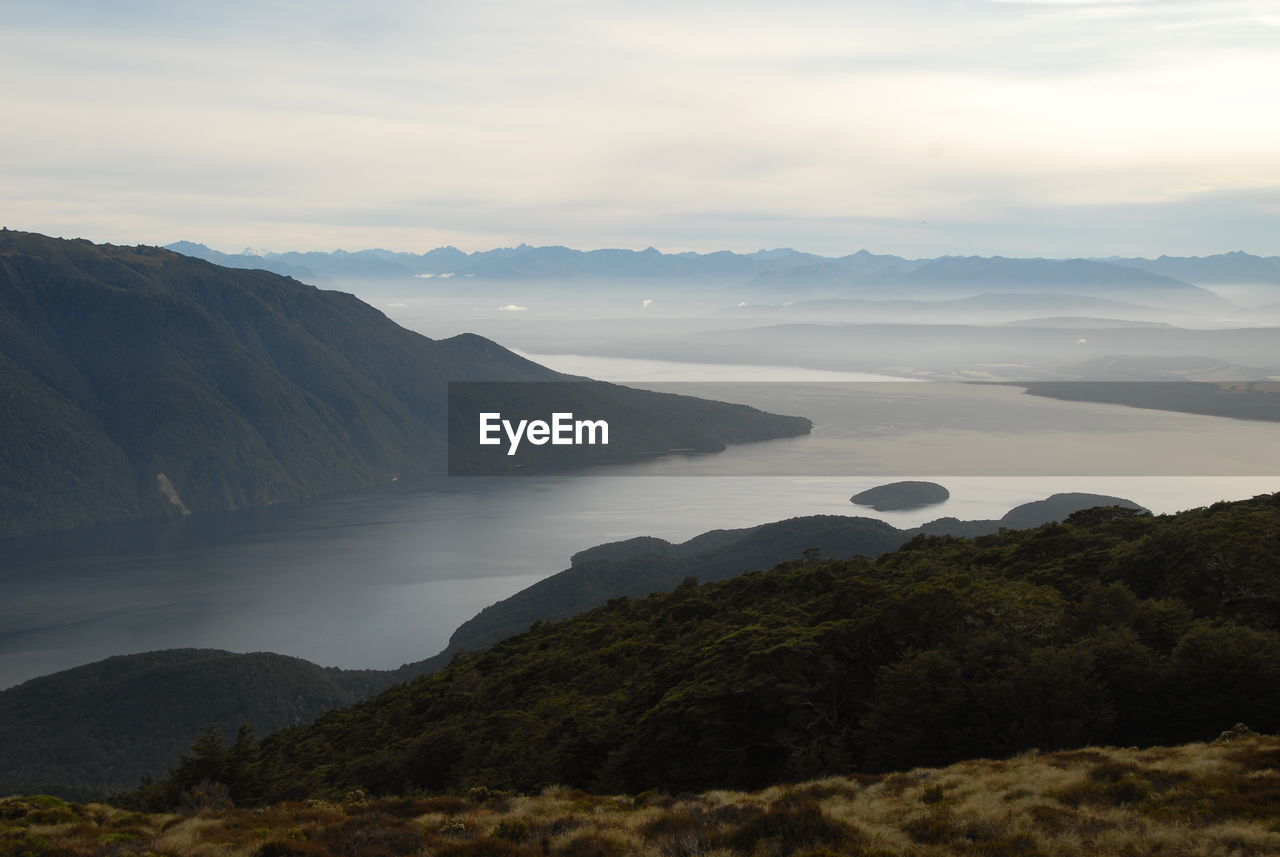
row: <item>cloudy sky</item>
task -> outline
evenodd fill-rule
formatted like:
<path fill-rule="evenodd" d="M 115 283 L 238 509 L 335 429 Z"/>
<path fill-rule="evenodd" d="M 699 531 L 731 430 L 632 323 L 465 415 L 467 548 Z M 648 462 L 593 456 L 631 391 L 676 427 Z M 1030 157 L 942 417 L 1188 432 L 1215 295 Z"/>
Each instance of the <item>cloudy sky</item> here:
<path fill-rule="evenodd" d="M 1235 249 L 1280 255 L 1280 0 L 1034 0 L 1030 2 L 842 2 L 497 0 L 336 3 L 324 0 L 185 2 L 178 0 L 0 0 L 0 222 L 12 228 L 132 244 L 191 239 L 222 249 L 425 249 L 449 243 L 470 250 L 521 242 L 682 250 L 796 248 L 839 255 L 862 248 L 913 255 L 968 253 L 1020 255 L 1199 254 Z"/>

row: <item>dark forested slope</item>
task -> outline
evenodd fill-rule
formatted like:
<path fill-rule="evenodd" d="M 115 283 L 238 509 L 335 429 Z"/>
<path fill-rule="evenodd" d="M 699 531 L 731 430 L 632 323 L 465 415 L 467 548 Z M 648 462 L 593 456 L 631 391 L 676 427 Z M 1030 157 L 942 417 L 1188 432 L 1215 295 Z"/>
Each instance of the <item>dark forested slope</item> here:
<path fill-rule="evenodd" d="M 1240 721 L 1267 732 L 1280 726 L 1280 494 L 1154 518 L 1118 509 L 1080 512 L 1065 523 L 977 538 L 921 537 L 883 558 L 800 563 L 638 600 L 619 599 L 582 616 L 532 630 L 360 704 L 268 738 L 234 768 L 220 769 L 241 802 L 359 788 L 383 792 L 482 785 L 527 789 L 554 782 L 608 790 L 750 786 L 828 773 L 894 768 L 1096 743 L 1147 744 L 1210 737 Z M 189 765 L 136 797 L 140 802 L 174 801 L 200 766 Z"/>
<path fill-rule="evenodd" d="M 488 607 L 458 627 L 444 652 L 425 662 L 432 670 L 442 668 L 456 653 L 481 649 L 528 629 L 534 622 L 567 618 L 623 596 L 634 597 L 672 590 L 688 576 L 705 583 L 725 579 L 753 570 L 768 568 L 805 555 L 828 558 L 873 557 L 894 550 L 920 534 L 970 537 L 998 532 L 1001 528 L 1022 529 L 1062 520 L 1074 512 L 1113 505 L 1143 512 L 1147 510 L 1126 499 L 1089 493 L 1070 493 L 1019 505 L 999 519 L 962 521 L 955 518 L 940 518 L 915 528 L 899 529 L 877 519 L 834 515 L 806 516 L 741 529 L 709 531 L 678 545 L 650 536 L 596 546 L 573 555 L 570 567 Z"/>
<path fill-rule="evenodd" d="M 209 724 L 232 736 L 242 723 L 253 724 L 261 735 L 285 726 L 309 722 L 326 710 L 360 701 L 396 682 L 396 672 L 327 669 L 297 658 L 268 653 L 237 654 L 209 649 L 179 649 L 117 657 L 32 680 L 0 694 L 0 792 L 51 792 L 70 797 L 100 797 L 105 790 L 118 790 L 135 785 L 142 776 L 156 775 L 158 765 L 171 764 L 192 741 L 193 730 Z"/>
<path fill-rule="evenodd" d="M 318 289 L 266 271 L 234 270 L 158 248 L 102 245 L 0 230 L 0 463 L 0 537 L 102 522 L 259 505 L 388 481 L 398 476 L 444 471 L 448 381 L 568 381 L 482 337 L 465 334 L 437 342 L 402 328 L 351 295 Z M 749 408 L 600 384 L 562 385 L 567 409 L 592 403 L 627 417 L 635 439 L 603 450 L 575 446 L 576 463 L 671 447 L 719 448 L 728 442 L 790 436 L 808 431 L 808 420 L 770 415 Z M 548 413 L 559 403 L 543 384 L 537 397 Z"/>
<path fill-rule="evenodd" d="M 914 530 L 900 530 L 875 519 L 840 516 L 803 517 L 737 530 L 714 530 L 679 544 L 646 537 L 596 546 L 574 555 L 571 567 L 489 607 L 462 624 L 442 654 L 392 670 L 338 670 L 276 655 L 184 650 L 118 656 L 37 679 L 0 692 L 0 746 L 18 749 L 0 755 L 0 791 L 41 791 L 67 796 L 92 797 L 134 786 L 143 775 L 158 776 L 173 764 L 198 730 L 211 724 L 229 738 L 245 722 L 263 736 L 287 724 L 309 722 L 330 709 L 363 699 L 398 682 L 444 668 L 459 652 L 482 650 L 535 624 L 575 615 L 619 597 L 636 597 L 673 590 L 688 576 L 715 581 L 808 555 L 829 557 L 876 556 L 895 549 L 920 532 L 966 536 L 994 532 L 1005 526 L 1033 526 L 1098 505 L 1134 506 L 1129 501 L 1100 495 L 1073 493 L 1017 507 L 999 521 L 942 519 Z"/>

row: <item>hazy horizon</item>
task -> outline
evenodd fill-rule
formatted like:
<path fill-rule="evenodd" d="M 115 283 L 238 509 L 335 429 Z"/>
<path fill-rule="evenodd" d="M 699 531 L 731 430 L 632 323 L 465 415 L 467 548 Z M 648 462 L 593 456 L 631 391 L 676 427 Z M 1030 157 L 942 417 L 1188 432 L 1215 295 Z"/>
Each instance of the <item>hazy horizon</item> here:
<path fill-rule="evenodd" d="M 164 244 L 124 240 L 118 241 L 99 240 L 87 235 L 69 232 L 65 234 L 39 233 L 62 239 L 84 239 L 99 243 L 127 246 L 143 245 L 166 248 L 170 245 L 183 242 L 201 245 L 211 251 L 229 256 L 246 255 L 265 257 L 275 255 L 319 253 L 323 254 L 377 252 L 405 253 L 423 255 L 435 250 L 454 249 L 469 254 L 500 250 L 513 250 L 525 246 L 532 249 L 561 248 L 583 253 L 607 250 L 618 250 L 638 253 L 653 249 L 666 256 L 692 252 L 703 255 L 725 251 L 744 256 L 765 253 L 790 251 L 830 259 L 837 259 L 867 252 L 877 256 L 895 256 L 910 261 L 952 257 L 1106 261 L 1110 259 L 1144 258 L 1153 259 L 1163 256 L 1178 258 L 1202 258 L 1240 253 L 1267 259 L 1280 258 L 1280 250 L 1272 251 L 1233 247 L 1198 254 L 1184 253 L 1171 249 L 1143 256 L 1115 254 L 1102 255 L 1084 252 L 1068 252 L 1055 256 L 1032 256 L 994 251 L 989 253 L 961 252 L 931 256 L 914 256 L 888 248 L 859 246 L 828 252 L 819 252 L 803 246 L 785 246 L 778 244 L 747 249 L 732 249 L 721 247 L 693 250 L 645 245 L 624 246 L 614 245 L 589 246 L 554 240 L 541 244 L 519 240 L 508 244 L 464 247 L 453 244 L 443 244 L 402 248 L 378 245 L 316 246 L 283 246 L 275 247 L 222 244 L 217 246 L 193 237 L 175 239 Z M 38 232 L 36 230 L 5 223 L 0 227 L 19 232 Z"/>
<path fill-rule="evenodd" d="M 248 254 L 261 256 L 294 253 L 355 253 L 371 251 L 424 254 L 435 250 L 452 248 L 470 254 L 495 250 L 516 249 L 523 245 L 534 249 L 558 247 L 585 253 L 603 250 L 619 250 L 637 252 L 653 249 L 665 255 L 691 252 L 705 254 L 726 251 L 741 255 L 789 251 L 835 259 L 850 256 L 864 251 L 875 255 L 896 256 L 909 260 L 940 258 L 944 256 L 1068 260 L 1104 260 L 1116 258 L 1138 258 L 1117 254 L 1102 255 L 1078 252 L 1055 256 L 1018 256 L 1006 253 L 994 252 L 985 254 L 965 253 L 941 254 L 935 257 L 913 256 L 890 249 L 860 246 L 823 253 L 803 247 L 776 245 L 758 247 L 754 250 L 719 247 L 700 250 L 671 249 L 652 245 L 618 246 L 580 246 L 562 241 L 554 241 L 544 244 L 521 241 L 505 245 L 465 247 L 449 244 L 411 249 L 395 249 L 383 246 L 311 247 L 270 247 L 246 245 L 241 247 L 222 246 L 216 247 L 194 239 L 179 239 L 169 244 L 185 240 L 202 245 L 211 250 L 228 255 Z M 1263 258 L 1280 258 L 1280 252 L 1255 251 L 1238 247 L 1230 247 L 1216 252 L 1196 254 L 1165 251 L 1148 258 L 1162 256 L 1196 258 L 1242 253 Z M 54 236 L 72 238 L 84 236 Z"/>

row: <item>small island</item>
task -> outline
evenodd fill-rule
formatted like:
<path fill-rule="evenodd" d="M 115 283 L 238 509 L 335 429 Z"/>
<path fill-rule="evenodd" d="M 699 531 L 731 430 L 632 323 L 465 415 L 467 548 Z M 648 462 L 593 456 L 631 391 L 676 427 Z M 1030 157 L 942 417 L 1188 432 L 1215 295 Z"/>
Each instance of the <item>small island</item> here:
<path fill-rule="evenodd" d="M 892 511 L 913 509 L 945 502 L 950 496 L 949 490 L 940 484 L 923 481 L 901 481 L 874 487 L 856 494 L 850 498 L 852 503 L 873 508 L 877 511 Z"/>

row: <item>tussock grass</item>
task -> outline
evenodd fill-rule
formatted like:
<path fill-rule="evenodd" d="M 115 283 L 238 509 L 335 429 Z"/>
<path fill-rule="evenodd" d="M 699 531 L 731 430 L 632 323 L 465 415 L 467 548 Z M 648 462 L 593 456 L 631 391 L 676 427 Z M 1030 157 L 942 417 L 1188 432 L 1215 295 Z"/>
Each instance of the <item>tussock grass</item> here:
<path fill-rule="evenodd" d="M 918 769 L 885 776 L 833 777 L 746 793 L 720 790 L 683 796 L 651 791 L 634 796 L 601 796 L 554 785 L 534 795 L 504 794 L 481 788 L 460 796 L 369 797 L 355 792 L 340 800 L 287 803 L 260 809 L 199 809 L 180 814 L 140 814 L 101 804 L 70 804 L 49 796 L 0 799 L 0 857 L 629 857 L 950 857 L 1089 857 L 1165 855 L 1184 857 L 1261 857 L 1280 853 L 1280 738 L 1246 735 L 1215 742 L 1163 748 L 1093 748 L 1046 754 L 1028 752 L 1006 760 L 973 760 L 938 769 Z"/>

